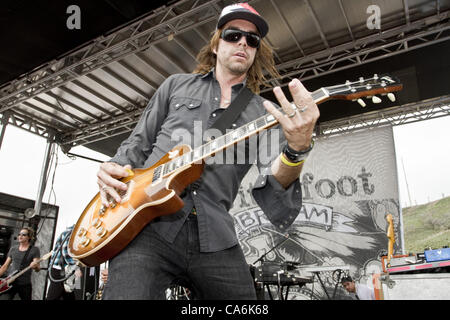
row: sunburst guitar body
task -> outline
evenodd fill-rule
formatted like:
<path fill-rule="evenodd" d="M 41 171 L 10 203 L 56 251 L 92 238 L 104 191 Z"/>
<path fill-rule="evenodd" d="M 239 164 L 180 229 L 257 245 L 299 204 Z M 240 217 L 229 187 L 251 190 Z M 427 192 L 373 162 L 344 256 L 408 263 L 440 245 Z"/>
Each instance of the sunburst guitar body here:
<path fill-rule="evenodd" d="M 203 170 L 203 163 L 191 163 L 176 170 L 167 176 L 154 179 L 158 168 L 171 161 L 174 155 L 180 156 L 192 150 L 188 145 L 181 145 L 174 148 L 154 165 L 147 169 L 136 169 L 127 177 L 121 180 L 128 185 L 127 191 L 123 194 L 121 203 L 110 202 L 108 207 L 103 207 L 99 192 L 92 199 L 83 212 L 74 227 L 68 246 L 70 255 L 87 266 L 93 266 L 98 265 L 112 258 L 131 242 L 140 231 L 150 222 L 157 217 L 174 213 L 182 208 L 184 204 L 179 195 L 188 185 L 199 178 Z"/>

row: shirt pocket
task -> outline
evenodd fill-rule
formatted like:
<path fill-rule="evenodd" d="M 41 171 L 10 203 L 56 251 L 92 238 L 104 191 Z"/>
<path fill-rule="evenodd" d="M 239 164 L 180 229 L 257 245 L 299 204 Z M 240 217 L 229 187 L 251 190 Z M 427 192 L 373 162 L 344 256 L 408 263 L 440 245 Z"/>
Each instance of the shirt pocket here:
<path fill-rule="evenodd" d="M 184 108 L 186 109 L 193 110 L 200 107 L 202 100 L 194 98 L 188 97 L 174 97 L 171 104 L 176 111 L 177 111 Z"/>
<path fill-rule="evenodd" d="M 201 121 L 201 125 L 203 129 L 203 122 L 201 110 L 202 110 L 202 100 L 197 98 L 177 96 L 170 99 L 169 111 L 162 126 L 162 131 L 157 135 L 162 135 L 166 137 L 166 139 L 172 141 L 174 133 L 178 135 L 183 131 L 190 134 L 192 138 L 195 131 L 196 121 Z"/>

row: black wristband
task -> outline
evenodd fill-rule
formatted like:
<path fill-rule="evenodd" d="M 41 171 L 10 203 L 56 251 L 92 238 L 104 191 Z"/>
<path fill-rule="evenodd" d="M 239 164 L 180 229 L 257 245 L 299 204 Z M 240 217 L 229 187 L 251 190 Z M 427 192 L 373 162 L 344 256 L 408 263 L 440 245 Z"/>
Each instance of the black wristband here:
<path fill-rule="evenodd" d="M 312 140 L 310 145 L 307 149 L 299 151 L 297 151 L 289 147 L 288 143 L 286 143 L 283 149 L 284 154 L 288 160 L 295 163 L 304 160 L 312 149 L 314 145 L 314 141 Z"/>

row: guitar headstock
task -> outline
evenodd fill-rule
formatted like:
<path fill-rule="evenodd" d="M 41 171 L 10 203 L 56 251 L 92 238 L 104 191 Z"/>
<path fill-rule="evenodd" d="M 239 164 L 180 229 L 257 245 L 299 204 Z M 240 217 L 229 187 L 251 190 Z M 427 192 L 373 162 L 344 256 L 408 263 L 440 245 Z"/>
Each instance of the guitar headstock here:
<path fill-rule="evenodd" d="M 329 96 L 335 99 L 353 100 L 357 100 L 361 105 L 365 106 L 360 98 L 363 97 L 373 97 L 373 102 L 376 103 L 382 102 L 380 98 L 376 97 L 376 95 L 387 95 L 391 101 L 395 101 L 395 97 L 392 92 L 400 91 L 403 87 L 398 79 L 389 75 L 378 76 L 376 73 L 372 78 L 365 79 L 361 77 L 359 80 L 351 82 L 347 80 L 345 84 L 325 88 L 328 90 Z"/>

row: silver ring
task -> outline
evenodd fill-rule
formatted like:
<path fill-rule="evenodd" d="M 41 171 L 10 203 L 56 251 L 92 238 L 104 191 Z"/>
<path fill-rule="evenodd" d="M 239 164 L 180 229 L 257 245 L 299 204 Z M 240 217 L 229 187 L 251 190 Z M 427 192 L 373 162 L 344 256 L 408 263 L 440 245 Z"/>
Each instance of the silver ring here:
<path fill-rule="evenodd" d="M 297 112 L 297 109 L 293 111 L 292 114 L 286 115 L 290 118 L 291 118 L 295 116 Z"/>
<path fill-rule="evenodd" d="M 305 112 L 308 108 L 308 106 L 306 106 L 301 109 L 298 110 L 302 113 Z"/>
<path fill-rule="evenodd" d="M 107 191 L 105 190 L 109 188 L 107 187 L 109 186 L 105 185 L 100 189 L 105 192 Z"/>
<path fill-rule="evenodd" d="M 292 102 L 290 105 L 291 105 L 293 112 L 291 113 L 292 114 L 286 115 L 290 118 L 294 117 L 298 109 L 297 105 L 296 104 Z"/>

